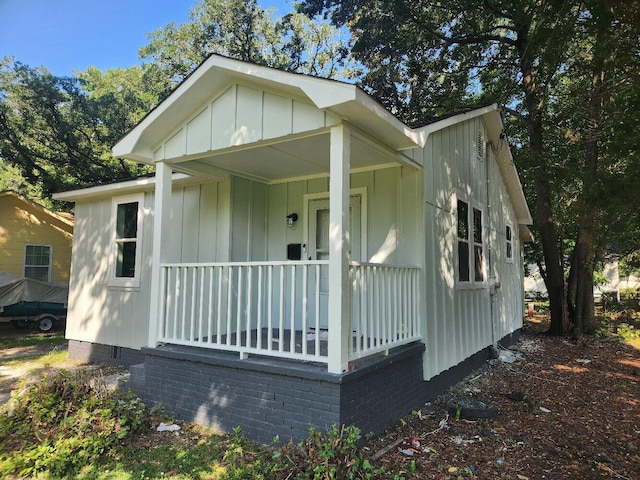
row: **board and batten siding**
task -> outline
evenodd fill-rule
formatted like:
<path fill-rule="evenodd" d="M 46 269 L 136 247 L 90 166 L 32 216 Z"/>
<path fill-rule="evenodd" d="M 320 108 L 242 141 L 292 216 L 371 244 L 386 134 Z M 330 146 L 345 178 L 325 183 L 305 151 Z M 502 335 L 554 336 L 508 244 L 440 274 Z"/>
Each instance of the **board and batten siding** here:
<path fill-rule="evenodd" d="M 148 344 L 148 336 L 154 196 L 153 191 L 144 191 L 142 232 L 140 286 L 135 288 L 109 286 L 110 266 L 113 252 L 112 207 L 112 197 L 82 199 L 76 202 L 76 233 L 72 254 L 72 266 L 66 336 L 70 339 L 137 349 Z M 229 261 L 229 181 L 197 184 L 174 184 L 172 191 L 171 214 L 171 225 L 169 243 L 170 261 L 187 262 Z"/>
<path fill-rule="evenodd" d="M 487 148 L 483 159 L 478 157 L 479 131 L 487 138 L 481 118 L 477 117 L 431 133 L 424 148 L 425 232 L 425 312 L 423 336 L 427 348 L 424 363 L 424 375 L 427 380 L 459 363 L 497 340 L 521 327 L 522 317 L 522 305 L 520 261 L 520 249 L 517 224 L 503 180 L 491 148 Z M 457 225 L 456 203 L 458 197 L 483 210 L 483 236 L 486 271 L 484 285 L 461 288 L 457 281 Z M 506 263 L 504 233 L 506 221 L 512 225 L 514 254 L 514 263 Z M 493 326 L 489 279 L 494 275 L 501 285 L 495 296 L 493 310 Z M 488 264 L 489 254 L 492 261 L 491 272 Z M 489 190 L 487 194 L 487 177 Z"/>
<path fill-rule="evenodd" d="M 315 130 L 338 124 L 339 120 L 330 114 L 304 101 L 287 97 L 248 85 L 235 84 L 216 94 L 204 107 L 197 110 L 192 116 L 182 123 L 154 149 L 154 161 L 178 158 L 193 155 L 205 154 L 207 152 Z"/>
<path fill-rule="evenodd" d="M 366 231 L 361 232 L 367 250 L 361 251 L 361 258 L 351 259 L 357 261 L 403 265 L 421 265 L 423 261 L 423 251 L 419 240 L 422 227 L 422 175 L 420 171 L 401 166 L 355 173 L 351 174 L 350 189 L 366 192 L 366 210 L 363 204 L 362 214 L 366 217 Z M 305 243 L 305 222 L 303 215 L 306 195 L 320 196 L 324 194 L 329 195 L 329 181 L 328 177 L 274 184 L 268 187 L 267 236 L 267 257 L 271 260 L 286 260 L 287 243 Z M 297 213 L 299 218 L 292 228 L 286 225 L 286 216 L 292 213 Z"/>

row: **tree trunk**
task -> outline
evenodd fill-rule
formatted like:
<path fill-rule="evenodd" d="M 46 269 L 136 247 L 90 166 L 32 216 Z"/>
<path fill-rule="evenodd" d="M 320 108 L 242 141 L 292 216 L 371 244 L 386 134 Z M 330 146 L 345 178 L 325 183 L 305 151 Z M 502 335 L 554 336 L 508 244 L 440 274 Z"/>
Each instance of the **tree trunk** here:
<path fill-rule="evenodd" d="M 590 334 L 595 332 L 596 325 L 594 311 L 593 288 L 593 276 L 595 264 L 595 247 L 594 240 L 586 228 L 581 228 L 578 234 L 576 244 L 574 248 L 568 291 L 568 302 L 570 318 L 573 326 L 572 335 L 577 338 L 583 333 Z"/>
<path fill-rule="evenodd" d="M 551 193 L 543 145 L 542 97 L 545 93 L 539 91 L 534 78 L 534 69 L 532 61 L 528 58 L 525 49 L 522 53 L 520 66 L 523 77 L 523 86 L 528 114 L 527 128 L 530 142 L 530 157 L 531 167 L 533 171 L 536 197 L 536 219 L 542 245 L 546 275 L 544 279 L 549 297 L 551 324 L 547 333 L 561 335 L 567 333 L 569 325 L 566 304 L 566 297 L 562 257 L 562 253 L 554 220 Z M 527 36 L 523 34 L 521 38 L 525 40 Z"/>
<path fill-rule="evenodd" d="M 573 324 L 573 334 L 577 337 L 583 333 L 592 334 L 596 329 L 593 293 L 594 288 L 593 279 L 598 241 L 598 209 L 597 205 L 600 144 L 604 92 L 605 62 L 606 50 L 603 45 L 602 39 L 610 25 L 610 20 L 604 8 L 598 17 L 591 70 L 591 87 L 588 112 L 588 127 L 586 133 L 584 174 L 582 183 L 580 225 L 577 235 L 570 278 L 575 285 L 575 292 L 570 299 L 570 319 Z"/>
<path fill-rule="evenodd" d="M 549 188 L 545 178 L 537 178 L 535 182 L 536 186 L 536 210 L 540 240 L 542 244 L 546 275 L 544 279 L 548 294 L 551 321 L 548 334 L 563 335 L 569 331 L 569 325 L 566 304 L 566 297 L 564 275 L 561 252 L 558 242 L 556 228 L 554 223 Z"/>

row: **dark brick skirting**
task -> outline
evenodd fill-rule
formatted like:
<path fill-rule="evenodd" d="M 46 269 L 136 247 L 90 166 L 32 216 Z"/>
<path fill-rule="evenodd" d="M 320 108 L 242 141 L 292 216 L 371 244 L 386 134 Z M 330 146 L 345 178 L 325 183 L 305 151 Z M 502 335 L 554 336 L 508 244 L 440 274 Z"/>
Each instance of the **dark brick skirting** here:
<path fill-rule="evenodd" d="M 155 349 L 142 349 L 146 356 L 144 371 L 145 379 L 145 399 L 186 420 L 194 421 L 227 432 L 239 425 L 247 437 L 264 442 L 272 440 L 277 434 L 282 442 L 291 438 L 297 441 L 307 436 L 310 426 L 325 432 L 332 424 L 356 424 L 364 432 L 379 433 L 421 402 L 423 344 L 413 344 L 360 364 L 355 370 L 341 375 L 327 373 L 324 365 L 252 357 L 241 361 L 236 355 L 175 346 L 167 346 Z"/>
<path fill-rule="evenodd" d="M 392 350 L 387 356 L 380 355 L 356 363 L 354 370 L 340 375 L 327 373 L 325 365 L 253 356 L 242 360 L 235 354 L 188 347 L 167 345 L 155 349 L 143 348 L 145 363 L 136 375 L 143 375 L 141 396 L 149 403 L 162 406 L 178 418 L 199 423 L 226 432 L 239 425 L 246 437 L 267 443 L 278 435 L 281 442 L 297 441 L 307 436 L 310 426 L 322 431 L 334 424 L 357 425 L 362 432 L 378 434 L 392 426 L 402 417 L 432 400 L 491 358 L 491 348 L 486 348 L 426 382 L 423 378 L 422 358 L 425 348 L 423 344 L 417 343 Z M 518 340 L 519 331 L 500 340 L 505 347 Z"/>
<path fill-rule="evenodd" d="M 143 362 L 145 358 L 143 353 L 138 350 L 108 345 L 74 340 L 69 340 L 68 345 L 68 354 L 70 359 L 90 363 L 98 363 L 128 366 Z"/>

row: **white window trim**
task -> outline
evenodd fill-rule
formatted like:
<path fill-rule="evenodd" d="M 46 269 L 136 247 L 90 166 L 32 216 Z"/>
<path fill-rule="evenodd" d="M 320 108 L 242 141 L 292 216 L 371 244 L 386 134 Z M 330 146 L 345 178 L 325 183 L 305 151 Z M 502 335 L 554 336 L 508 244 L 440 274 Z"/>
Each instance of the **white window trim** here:
<path fill-rule="evenodd" d="M 49 247 L 49 262 L 47 266 L 47 282 L 51 282 L 52 270 L 53 249 L 53 245 L 49 244 L 44 244 L 28 243 L 24 245 L 23 258 L 23 277 L 26 277 L 26 271 L 27 267 L 42 267 L 45 265 L 27 265 L 26 260 L 28 247 Z"/>
<path fill-rule="evenodd" d="M 515 249 L 514 250 L 515 240 L 515 232 L 511 223 L 506 221 L 505 228 L 505 259 L 507 263 L 514 263 Z M 511 231 L 511 240 L 506 239 L 506 227 L 509 227 Z M 511 244 L 511 255 L 509 258 L 508 253 L 507 244 Z"/>
<path fill-rule="evenodd" d="M 455 261 L 454 272 L 456 288 L 461 290 L 470 289 L 479 289 L 484 288 L 488 285 L 487 280 L 487 267 L 486 258 L 488 246 L 487 220 L 484 206 L 480 203 L 460 193 L 456 193 L 452 198 L 452 209 L 455 218 L 453 234 L 455 237 Z M 468 204 L 468 226 L 469 236 L 467 243 L 469 250 L 469 281 L 461 281 L 459 278 L 459 270 L 458 261 L 459 255 L 458 226 L 457 222 L 458 216 L 458 209 L 457 207 L 458 199 Z M 483 281 L 475 281 L 475 243 L 473 240 L 473 213 L 474 209 L 481 211 L 482 225 L 482 240 L 483 256 L 482 265 Z"/>
<path fill-rule="evenodd" d="M 142 239 L 143 233 L 142 229 L 143 225 L 142 219 L 144 208 L 144 193 L 136 193 L 112 198 L 112 204 L 110 228 L 110 235 L 109 280 L 108 284 L 110 287 L 129 288 L 139 288 L 140 284 Z M 134 277 L 116 277 L 117 251 L 116 231 L 117 209 L 119 204 L 138 202 L 137 227 L 135 264 L 135 272 Z"/>

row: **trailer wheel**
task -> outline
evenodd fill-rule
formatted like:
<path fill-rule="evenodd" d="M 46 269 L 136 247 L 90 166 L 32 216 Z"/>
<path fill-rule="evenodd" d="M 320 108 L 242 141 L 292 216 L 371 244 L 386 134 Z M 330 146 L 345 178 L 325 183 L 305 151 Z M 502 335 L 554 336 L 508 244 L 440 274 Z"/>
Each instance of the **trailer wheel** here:
<path fill-rule="evenodd" d="M 18 319 L 20 320 L 13 320 L 13 322 L 12 323 L 15 328 L 20 329 L 25 329 L 29 327 L 29 323 L 28 321 L 23 319 Z"/>
<path fill-rule="evenodd" d="M 55 318 L 51 316 L 44 316 L 38 320 L 38 329 L 42 332 L 48 332 L 52 330 L 54 326 Z"/>

